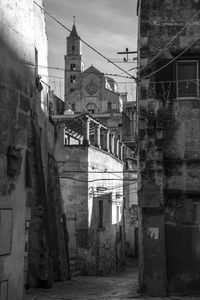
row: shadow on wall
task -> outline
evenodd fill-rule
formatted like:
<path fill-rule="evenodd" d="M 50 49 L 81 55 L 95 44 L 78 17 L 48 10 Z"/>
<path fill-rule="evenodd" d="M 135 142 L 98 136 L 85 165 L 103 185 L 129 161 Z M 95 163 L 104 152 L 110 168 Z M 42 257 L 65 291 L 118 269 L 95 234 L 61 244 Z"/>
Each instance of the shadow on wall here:
<path fill-rule="evenodd" d="M 0 281 L 8 282 L 7 289 L 11 299 L 22 299 L 24 284 L 28 287 L 39 286 L 44 285 L 48 287 L 52 286 L 53 276 L 52 259 L 51 255 L 52 251 L 52 247 L 48 239 L 48 228 L 49 221 L 47 213 L 47 192 L 45 186 L 47 182 L 43 166 L 47 164 L 46 157 L 48 144 L 44 150 L 41 146 L 41 138 L 38 119 L 43 119 L 45 125 L 48 120 L 41 109 L 41 95 L 37 89 L 35 72 L 35 68 L 31 67 L 29 68 L 24 61 L 14 50 L 15 45 L 11 45 L 6 41 L 4 37 L 0 36 L 0 130 L 0 169 L 3 173 L 0 172 L 0 202 L 1 208 L 5 209 L 8 201 L 12 212 L 12 227 L 14 229 L 11 233 L 11 250 L 9 254 L 5 256 L 1 256 L 0 263 L 0 272 L 1 276 Z M 20 183 L 18 176 L 7 176 L 7 149 L 11 147 L 24 150 L 23 159 L 26 163 L 24 168 L 21 168 L 22 179 Z M 34 44 L 30 46 L 27 57 L 34 57 Z M 20 189 L 20 193 L 13 200 L 13 194 Z M 51 208 L 52 214 L 55 214 L 55 207 Z M 65 280 L 67 276 L 66 271 L 63 271 Z M 58 274 L 57 278 L 60 279 L 63 275 Z M 0 29 L 5 25 L 0 24 Z M 58 221 L 54 219 L 54 224 Z M 5 195 L 7 200 L 5 204 Z M 0 245 L 2 240 L 0 236 Z M 37 184 L 39 180 L 41 184 Z"/>
<path fill-rule="evenodd" d="M 85 273 L 91 275 L 89 274 L 104 275 L 111 274 L 122 271 L 125 265 L 124 244 L 124 233 L 123 216 L 121 222 L 112 225 L 112 197 L 109 196 L 112 194 L 105 194 L 105 195 L 93 198 L 93 203 L 90 227 L 88 233 L 88 254 L 85 261 Z"/>

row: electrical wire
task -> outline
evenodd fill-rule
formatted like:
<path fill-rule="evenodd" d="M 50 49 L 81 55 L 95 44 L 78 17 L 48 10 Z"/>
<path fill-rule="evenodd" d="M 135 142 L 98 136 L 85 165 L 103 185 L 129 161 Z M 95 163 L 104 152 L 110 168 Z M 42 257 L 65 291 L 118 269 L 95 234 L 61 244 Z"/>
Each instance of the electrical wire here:
<path fill-rule="evenodd" d="M 63 179 L 67 179 L 81 182 L 90 183 L 100 181 L 124 181 L 122 182 L 130 181 L 130 179 L 128 180 L 124 180 L 122 177 L 121 179 L 115 178 L 102 178 L 91 180 L 84 180 L 71 177 L 60 175 L 62 176 L 58 176 Z"/>
<path fill-rule="evenodd" d="M 45 66 L 37 65 L 38 68 L 49 69 L 51 69 L 59 71 L 65 71 L 70 72 L 84 74 L 82 73 L 87 74 L 91 74 L 91 72 L 87 72 L 87 68 L 85 71 L 81 72 L 77 70 L 66 70 L 65 68 L 57 67 Z M 99 74 L 99 73 L 104 76 L 109 76 L 125 78 L 129 79 L 132 77 L 128 76 L 124 76 L 121 74 L 104 73 L 99 71 L 100 72 L 92 72 L 92 74 Z M 24 63 L 33 67 L 35 67 L 37 66 L 33 63 L 31 62 L 27 62 L 28 61 L 24 62 Z M 45 75 L 40 75 L 43 76 L 49 77 L 50 76 L 43 74 Z M 63 76 L 62 78 L 64 79 Z"/>
<path fill-rule="evenodd" d="M 148 64 L 141 69 L 140 72 L 142 71 L 148 66 L 157 58 L 158 58 L 163 51 L 168 48 L 186 28 L 190 25 L 199 14 L 200 12 L 200 10 L 198 10 L 198 11 L 190 20 L 174 37 L 165 45 L 165 47 L 160 50 L 148 63 Z"/>
<path fill-rule="evenodd" d="M 140 81 L 144 79 L 148 78 L 153 75 L 154 75 L 160 71 L 164 69 L 169 65 L 180 57 L 188 50 L 194 46 L 194 45 L 200 41 L 200 38 L 199 38 L 187 47 L 178 55 L 172 59 L 167 63 L 163 66 L 151 73 L 139 79 L 138 80 Z"/>
<path fill-rule="evenodd" d="M 177 83 L 184 82 L 193 81 L 197 80 L 198 81 L 197 79 L 187 78 L 189 79 L 181 80 L 173 80 L 157 81 L 153 81 L 149 82 L 152 84 L 163 83 Z M 63 79 L 64 81 L 64 77 L 51 76 L 47 75 L 49 76 L 43 75 L 39 75 L 42 77 L 44 76 L 52 78 Z M 116 81 L 116 83 L 129 84 L 133 85 L 134 84 L 133 82 L 121 81 Z M 141 84 L 141 82 L 138 82 L 138 84 Z M 135 85 L 134 90 L 136 87 Z"/>
<path fill-rule="evenodd" d="M 41 77 L 46 77 L 60 79 L 64 80 L 66 78 L 62 77 L 51 75 L 40 74 Z M 119 82 L 119 84 L 121 83 L 125 84 L 123 83 L 132 84 L 136 84 L 134 82 L 130 81 L 114 81 L 118 84 Z M 109 74 L 110 76 L 115 76 L 113 74 Z M 122 77 L 117 75 L 116 75 L 118 77 Z M 125 78 L 127 77 L 123 77 L 121 78 Z M 104 74 L 107 75 L 108 75 L 108 74 Z"/>
<path fill-rule="evenodd" d="M 90 45 L 85 41 L 79 37 L 80 41 L 81 41 L 88 47 L 100 56 L 120 70 L 124 72 L 125 74 L 129 75 L 132 79 L 136 80 L 136 78 L 125 70 L 110 60 L 103 54 L 97 50 L 92 46 Z M 45 9 L 41 6 L 35 1 L 33 1 L 35 5 L 36 5 L 44 12 L 49 16 L 56 22 L 65 29 L 69 32 L 71 33 L 71 30 L 69 29 L 61 22 L 51 14 Z"/>
<path fill-rule="evenodd" d="M 150 84 L 165 83 L 179 83 L 183 82 L 196 81 L 194 80 L 198 81 L 200 81 L 196 79 L 192 79 L 188 78 L 190 79 L 179 80 L 175 80 L 161 81 L 150 81 Z M 140 84 L 141 84 L 141 82 L 137 83 Z M 198 84 L 197 82 L 196 84 Z"/>

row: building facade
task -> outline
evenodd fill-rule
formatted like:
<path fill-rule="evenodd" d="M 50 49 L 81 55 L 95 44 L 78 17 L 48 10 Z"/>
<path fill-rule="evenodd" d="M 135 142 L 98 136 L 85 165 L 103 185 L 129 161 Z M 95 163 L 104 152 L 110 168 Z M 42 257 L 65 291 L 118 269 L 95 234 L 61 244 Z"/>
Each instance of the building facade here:
<path fill-rule="evenodd" d="M 168 293 L 174 293 L 185 294 L 199 291 L 200 272 L 199 231 L 199 215 L 200 211 L 199 200 L 200 193 L 199 176 L 199 161 L 200 157 L 199 146 L 199 115 L 200 111 L 199 92 L 199 52 L 200 46 L 198 33 L 200 28 L 199 15 L 200 4 L 198 0 L 190 1 L 147 1 L 139 0 L 138 5 L 139 26 L 138 49 L 139 68 L 138 75 L 138 115 L 139 137 L 139 214 L 140 274 L 139 278 L 141 291 L 153 296 L 164 296 Z"/>
<path fill-rule="evenodd" d="M 56 161 L 58 166 L 62 192 L 64 209 L 67 220 L 69 235 L 69 254 L 72 267 L 74 270 L 86 275 L 102 275 L 114 273 L 123 269 L 124 265 L 124 221 L 123 188 L 123 147 L 118 140 L 110 139 L 109 130 L 105 126 L 89 115 L 88 114 L 77 116 L 72 115 L 54 116 L 54 120 L 59 128 L 58 138 L 55 150 Z M 90 141 L 90 135 L 95 131 L 96 142 L 92 145 Z M 105 139 L 100 139 L 102 133 Z M 64 144 L 64 140 L 67 140 L 67 144 Z"/>
<path fill-rule="evenodd" d="M 136 147 L 136 103 L 132 101 L 127 101 L 127 93 L 118 94 L 118 88 L 116 82 L 111 78 L 106 76 L 93 66 L 90 67 L 84 71 L 83 64 L 83 57 L 80 37 L 78 35 L 75 24 L 74 24 L 71 32 L 67 40 L 67 52 L 65 58 L 65 99 L 66 107 L 71 109 L 75 115 L 86 113 L 88 113 L 108 128 L 113 139 L 117 138 L 121 142 L 125 143 L 128 148 L 129 146 L 132 150 L 126 152 L 126 157 L 124 160 L 124 186 L 126 206 L 126 236 L 127 254 L 133 257 L 136 253 L 135 248 L 135 233 L 135 229 L 138 226 L 133 226 L 130 215 L 131 207 L 133 202 L 131 198 L 137 199 L 136 189 L 132 192 L 131 188 L 133 185 L 133 177 L 134 179 L 133 169 L 135 169 L 135 158 L 132 152 L 134 152 Z M 96 145 L 95 133 L 90 135 L 90 141 L 91 145 Z M 101 135 L 100 139 L 103 142 L 105 136 Z"/>
<path fill-rule="evenodd" d="M 88 113 L 95 116 L 102 123 L 103 123 L 111 129 L 112 133 L 119 137 L 122 141 L 122 119 L 123 101 L 121 96 L 117 91 L 117 83 L 111 78 L 106 76 L 92 65 L 84 71 L 84 67 L 82 49 L 82 43 L 78 34 L 74 23 L 71 33 L 67 39 L 67 43 L 65 61 L 65 101 L 66 109 L 71 109 L 76 114 Z"/>

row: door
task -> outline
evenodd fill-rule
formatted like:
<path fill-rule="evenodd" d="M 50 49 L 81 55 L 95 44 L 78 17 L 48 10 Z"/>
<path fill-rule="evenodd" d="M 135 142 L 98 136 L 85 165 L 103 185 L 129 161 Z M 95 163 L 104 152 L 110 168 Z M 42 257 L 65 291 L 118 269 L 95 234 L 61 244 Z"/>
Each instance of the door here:
<path fill-rule="evenodd" d="M 74 212 L 67 212 L 66 216 L 67 226 L 69 237 L 69 258 L 76 258 L 78 253 L 77 248 L 77 230 L 76 213 Z"/>

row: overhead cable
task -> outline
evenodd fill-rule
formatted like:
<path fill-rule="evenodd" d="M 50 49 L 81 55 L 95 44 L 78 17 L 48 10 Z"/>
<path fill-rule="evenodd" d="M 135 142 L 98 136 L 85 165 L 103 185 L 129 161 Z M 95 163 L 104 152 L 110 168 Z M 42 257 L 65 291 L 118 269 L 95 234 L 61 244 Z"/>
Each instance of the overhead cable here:
<path fill-rule="evenodd" d="M 41 68 L 51 69 L 55 70 L 60 71 L 67 71 L 75 73 L 75 72 L 79 73 L 84 74 L 82 73 L 87 74 L 91 74 L 91 72 L 84 71 L 81 73 L 80 71 L 76 70 L 67 70 L 63 68 L 59 67 L 43 66 L 39 65 L 36 67 Z M 120 74 L 105 73 L 98 71 L 100 72 L 92 72 L 94 74 L 98 74 L 100 73 L 101 75 L 108 76 L 113 76 L 125 78 L 130 79 L 130 76 L 124 76 Z M 34 67 L 35 67 L 37 66 L 31 62 L 25 62 L 25 64 L 30 65 Z M 48 77 L 47 75 L 43 75 L 43 76 L 47 76 Z"/>
<path fill-rule="evenodd" d="M 119 181 L 119 180 L 124 182 L 128 182 L 126 181 L 130 182 L 130 179 L 126 180 L 125 181 L 122 177 L 121 179 L 115 178 L 102 178 L 91 180 L 84 180 L 71 177 L 65 176 L 61 176 L 63 175 L 59 176 L 62 179 L 67 179 L 81 182 L 90 183 L 100 181 Z M 136 179 L 135 182 L 137 181 Z M 132 181 L 134 181 L 133 179 Z"/>

